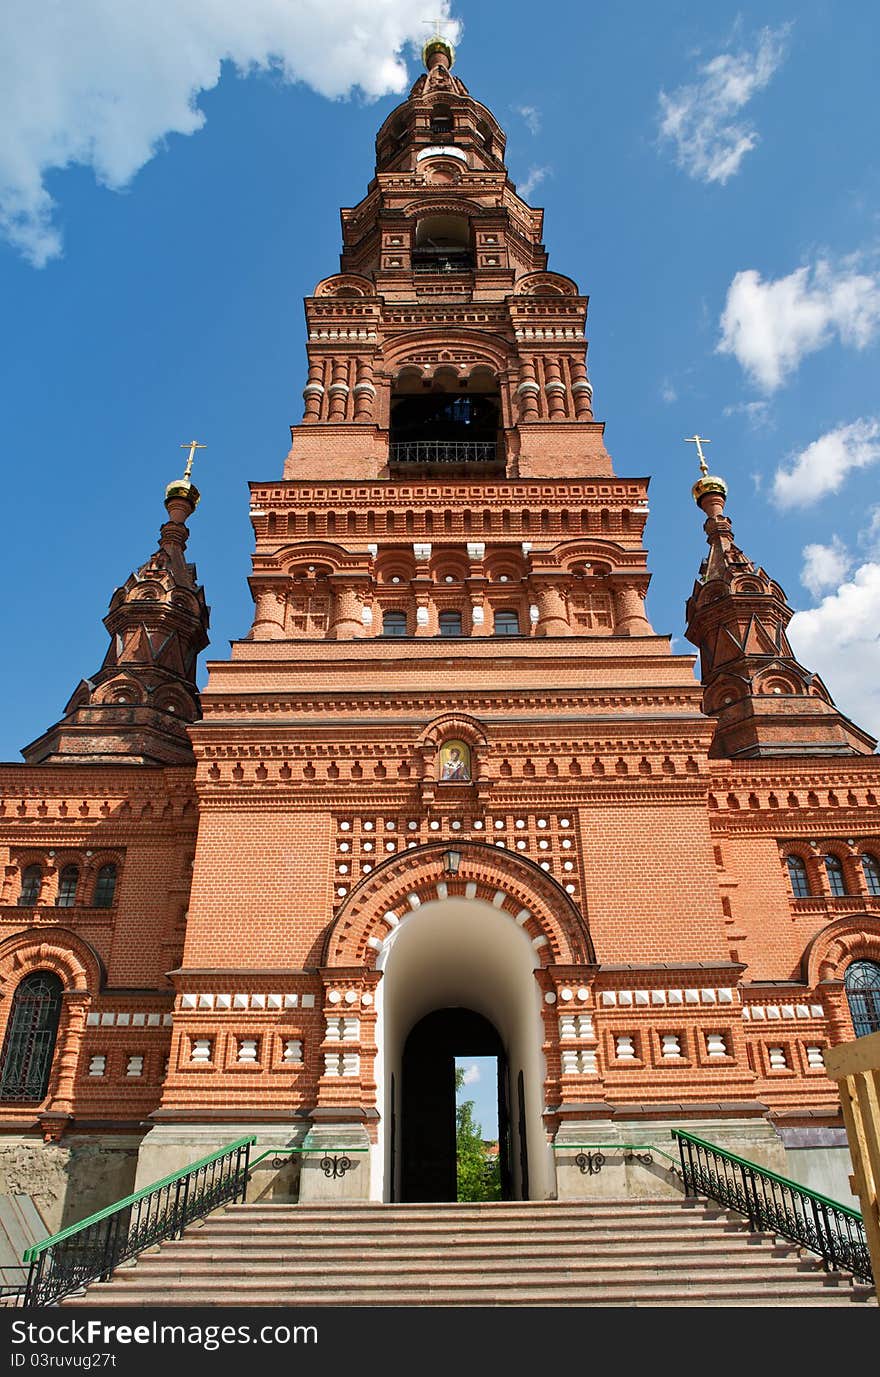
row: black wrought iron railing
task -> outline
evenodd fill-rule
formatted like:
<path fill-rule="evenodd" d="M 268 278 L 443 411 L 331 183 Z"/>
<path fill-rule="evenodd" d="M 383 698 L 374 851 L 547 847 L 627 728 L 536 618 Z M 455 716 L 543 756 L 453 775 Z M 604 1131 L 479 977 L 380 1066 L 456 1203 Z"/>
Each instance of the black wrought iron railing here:
<path fill-rule="evenodd" d="M 412 257 L 412 264 L 414 272 L 418 274 L 432 273 L 440 274 L 471 273 L 474 268 L 474 262 L 473 255 L 467 252 L 429 252 L 414 250 Z"/>
<path fill-rule="evenodd" d="M 495 463 L 500 457 L 498 444 L 493 441 L 440 441 L 391 442 L 389 449 L 389 463 L 394 464 L 459 463 Z"/>
<path fill-rule="evenodd" d="M 179 1236 L 184 1227 L 224 1204 L 244 1199 L 249 1175 L 250 1150 L 257 1138 L 248 1136 L 235 1142 L 27 1249 L 23 1261 L 30 1266 L 23 1299 L 26 1306 L 46 1306 L 96 1280 L 109 1280 L 113 1270 L 148 1247 Z"/>
<path fill-rule="evenodd" d="M 859 1212 L 684 1131 L 674 1129 L 671 1134 L 678 1142 L 682 1178 L 687 1195 L 703 1195 L 746 1216 L 755 1231 L 773 1232 L 819 1255 L 830 1269 L 844 1270 L 870 1284 L 873 1278 L 863 1219 Z"/>

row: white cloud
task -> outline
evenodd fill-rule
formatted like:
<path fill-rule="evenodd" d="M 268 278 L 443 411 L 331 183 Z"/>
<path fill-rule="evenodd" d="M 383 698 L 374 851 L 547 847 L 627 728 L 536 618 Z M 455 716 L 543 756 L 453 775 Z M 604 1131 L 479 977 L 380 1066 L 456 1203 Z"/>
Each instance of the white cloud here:
<path fill-rule="evenodd" d="M 815 543 L 806 545 L 802 552 L 804 562 L 801 574 L 801 582 L 817 597 L 842 583 L 852 567 L 852 560 L 843 542 L 835 534 L 830 545 Z"/>
<path fill-rule="evenodd" d="M 368 99 L 403 90 L 409 80 L 402 54 L 408 43 L 422 44 L 426 34 L 421 10 L 409 0 L 225 0 L 113 0 L 30 1 L 0 6 L 0 232 L 36 267 L 61 253 L 62 237 L 55 221 L 56 206 L 46 187 L 46 173 L 78 164 L 91 168 L 101 185 L 121 190 L 154 155 L 169 134 L 192 134 L 206 122 L 196 99 L 217 85 L 226 60 L 241 74 L 270 69 L 288 82 L 303 81 L 325 97 L 339 98 L 358 88 Z M 439 14 L 446 16 L 450 0 L 440 0 Z M 454 26 L 445 30 L 455 40 Z"/>
<path fill-rule="evenodd" d="M 660 395 L 663 402 L 668 405 L 674 404 L 678 399 L 678 393 L 673 383 L 666 378 L 661 385 Z"/>
<path fill-rule="evenodd" d="M 660 92 L 660 136 L 673 144 L 677 165 L 693 178 L 707 183 L 718 182 L 722 184 L 738 172 L 743 159 L 758 143 L 758 134 L 750 124 L 737 117 L 756 93 L 765 88 L 785 57 L 785 47 L 790 25 L 773 30 L 765 28 L 760 31 L 754 50 L 721 54 L 701 67 L 698 82 L 679 87 L 670 94 Z"/>
<path fill-rule="evenodd" d="M 552 168 L 548 166 L 532 166 L 525 179 L 517 185 L 517 192 L 523 199 L 527 200 L 552 172 Z"/>
<path fill-rule="evenodd" d="M 797 613 L 790 622 L 789 633 L 795 654 L 802 663 L 821 676 L 841 711 L 873 735 L 880 736 L 880 561 L 861 564 L 850 579 L 824 598 L 817 608 Z"/>
<path fill-rule="evenodd" d="M 462 1081 L 463 1085 L 469 1085 L 476 1084 L 481 1078 L 481 1073 L 479 1067 L 475 1062 L 465 1069 Z"/>
<path fill-rule="evenodd" d="M 753 429 L 758 429 L 770 424 L 769 403 L 763 399 L 758 401 L 745 402 L 728 405 L 723 410 L 723 415 L 728 418 L 737 415 L 743 415 Z"/>
<path fill-rule="evenodd" d="M 880 558 L 880 505 L 876 505 L 868 510 L 868 524 L 860 533 L 858 539 L 860 545 L 867 549 L 871 558 Z"/>
<path fill-rule="evenodd" d="M 778 389 L 804 356 L 820 349 L 837 337 L 842 343 L 861 350 L 872 341 L 880 327 L 880 277 L 856 271 L 852 259 L 837 268 L 822 259 L 812 268 L 805 266 L 784 277 L 764 282 L 755 269 L 738 272 L 731 282 L 721 320 L 722 336 L 716 352 L 733 355 L 750 378 L 767 393 Z"/>
<path fill-rule="evenodd" d="M 541 112 L 534 106 L 528 105 L 514 106 L 514 111 L 523 119 L 532 135 L 535 136 L 540 132 L 542 125 L 542 121 Z"/>
<path fill-rule="evenodd" d="M 828 432 L 813 442 L 791 460 L 788 467 L 780 466 L 774 475 L 773 496 L 778 505 L 785 508 L 810 506 L 827 494 L 838 490 L 851 470 L 869 466 L 880 460 L 880 419 L 861 419 Z"/>

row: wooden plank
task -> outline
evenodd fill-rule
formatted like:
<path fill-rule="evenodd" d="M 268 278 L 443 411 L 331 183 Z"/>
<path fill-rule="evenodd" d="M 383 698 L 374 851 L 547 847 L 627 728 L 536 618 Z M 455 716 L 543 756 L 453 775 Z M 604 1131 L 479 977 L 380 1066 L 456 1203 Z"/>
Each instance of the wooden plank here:
<path fill-rule="evenodd" d="M 824 1049 L 823 1056 L 828 1075 L 836 1081 L 845 1076 L 880 1068 L 880 1032 Z"/>

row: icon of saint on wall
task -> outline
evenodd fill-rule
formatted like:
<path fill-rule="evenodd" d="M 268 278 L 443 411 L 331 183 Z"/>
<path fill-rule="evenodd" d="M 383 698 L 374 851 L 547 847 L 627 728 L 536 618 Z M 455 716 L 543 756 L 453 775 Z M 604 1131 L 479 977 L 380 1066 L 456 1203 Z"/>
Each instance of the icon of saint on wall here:
<path fill-rule="evenodd" d="M 447 741 L 441 748 L 440 755 L 440 781 L 455 782 L 469 782 L 471 778 L 471 754 L 469 746 L 461 740 Z"/>

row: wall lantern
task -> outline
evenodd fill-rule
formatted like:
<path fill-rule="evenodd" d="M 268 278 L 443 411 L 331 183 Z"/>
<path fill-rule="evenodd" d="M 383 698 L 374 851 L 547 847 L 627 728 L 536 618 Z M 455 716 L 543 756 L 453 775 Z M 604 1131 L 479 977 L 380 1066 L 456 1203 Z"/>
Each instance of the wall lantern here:
<path fill-rule="evenodd" d="M 444 853 L 443 861 L 444 863 L 444 870 L 448 873 L 453 874 L 457 874 L 459 869 L 461 858 L 461 852 L 454 850 L 449 850 Z"/>

